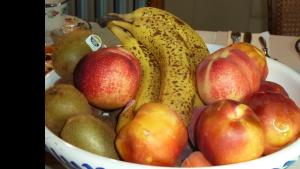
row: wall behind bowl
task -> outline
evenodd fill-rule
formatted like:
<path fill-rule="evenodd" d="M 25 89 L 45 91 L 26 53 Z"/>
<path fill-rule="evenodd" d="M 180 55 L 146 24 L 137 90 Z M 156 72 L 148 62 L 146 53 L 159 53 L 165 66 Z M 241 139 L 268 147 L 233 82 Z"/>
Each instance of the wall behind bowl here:
<path fill-rule="evenodd" d="M 218 31 L 240 31 L 244 32 L 248 31 L 253 32 L 262 32 L 267 30 L 267 0 L 163 0 L 165 9 L 173 13 L 181 18 L 189 24 L 195 29 L 199 30 Z M 147 5 L 147 0 L 69 0 L 69 14 L 72 15 L 77 16 L 88 21 L 94 21 L 98 18 L 105 15 L 110 12 L 115 12 L 124 13 L 129 12 L 138 7 Z"/>
<path fill-rule="evenodd" d="M 165 9 L 170 11 L 180 17 L 188 23 L 195 29 L 201 30 L 218 31 L 230 31 L 228 30 L 247 32 L 245 31 L 256 32 L 262 32 L 267 30 L 267 0 L 183 0 L 165 0 Z"/>

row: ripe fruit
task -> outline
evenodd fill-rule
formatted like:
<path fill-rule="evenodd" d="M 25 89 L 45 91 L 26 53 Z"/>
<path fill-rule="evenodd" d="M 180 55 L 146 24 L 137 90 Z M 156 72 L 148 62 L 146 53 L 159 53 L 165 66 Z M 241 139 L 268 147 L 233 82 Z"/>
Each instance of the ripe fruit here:
<path fill-rule="evenodd" d="M 167 106 L 159 103 L 147 103 L 141 106 L 133 120 L 131 121 L 121 129 L 116 139 L 116 146 L 119 153 L 122 159 L 126 161 L 131 162 L 150 165 L 165 166 L 175 166 L 175 165 L 183 150 L 186 147 L 188 138 L 187 131 L 184 124 L 183 120 L 174 112 Z"/>
<path fill-rule="evenodd" d="M 268 92 L 264 93 L 256 93 L 247 98 L 244 102 L 254 111 L 260 120 L 262 124 L 263 129 L 265 138 L 265 147 L 264 154 L 269 154 L 278 150 L 282 148 L 292 142 L 299 137 L 300 131 L 300 110 L 294 102 L 289 98 L 278 93 L 273 93 Z"/>
<path fill-rule="evenodd" d="M 198 66 L 196 72 L 196 76 L 197 88 L 200 96 L 203 101 L 208 104 L 220 100 L 225 99 L 229 99 L 237 101 L 241 101 L 246 96 L 255 92 L 259 89 L 260 83 L 260 75 L 256 65 L 254 63 L 245 53 L 237 49 L 227 48 L 223 48 L 210 55 L 201 62 Z"/>
<path fill-rule="evenodd" d="M 196 125 L 195 134 L 195 141 L 198 148 L 211 163 L 215 165 L 219 165 L 242 162 L 258 158 L 262 155 L 264 148 L 264 136 L 262 126 L 258 118 L 252 110 L 247 106 L 231 100 L 222 100 L 207 106 L 200 116 Z"/>
<path fill-rule="evenodd" d="M 114 145 L 115 134 L 113 129 L 105 122 L 91 115 L 76 115 L 68 119 L 61 133 L 61 138 L 71 144 L 78 147 L 90 152 L 103 156 L 115 159 L 119 159 L 116 151 Z"/>
<path fill-rule="evenodd" d="M 183 160 L 182 167 L 196 167 L 211 166 L 211 163 L 208 161 L 207 160 L 204 156 L 200 151 L 194 151 L 196 152 L 192 152 L 184 161 Z"/>
<path fill-rule="evenodd" d="M 137 59 L 130 53 L 126 50 L 120 47 L 109 47 L 111 48 L 106 48 L 90 53 L 80 61 L 76 68 L 74 72 L 74 81 L 75 85 L 86 97 L 91 104 L 99 108 L 104 109 L 116 109 L 125 106 L 128 101 L 134 97 L 136 93 L 139 86 L 141 71 L 139 63 Z"/>
<path fill-rule="evenodd" d="M 261 76 L 261 80 L 265 80 L 268 74 L 268 69 L 267 65 L 266 58 L 263 52 L 255 46 L 249 43 L 241 42 L 239 43 L 235 43 L 229 46 L 231 48 L 238 49 L 246 53 L 246 54 L 255 64 L 259 70 Z"/>
<path fill-rule="evenodd" d="M 289 97 L 287 92 L 286 91 L 282 86 L 277 83 L 269 81 L 262 81 L 258 92 L 273 92 L 281 94 L 284 96 Z"/>
<path fill-rule="evenodd" d="M 59 135 L 67 119 L 72 116 L 78 114 L 90 114 L 92 111 L 91 106 L 89 105 L 87 100 L 82 93 L 79 92 L 74 86 L 67 84 L 58 84 L 54 86 L 45 91 L 45 123 L 48 128 L 54 133 L 57 135 Z"/>
<path fill-rule="evenodd" d="M 72 81 L 73 79 L 73 72 L 77 64 L 84 56 L 90 52 L 92 52 L 92 49 L 87 45 L 85 41 L 85 40 L 93 33 L 89 30 L 78 29 L 64 35 L 61 40 L 60 40 L 56 46 L 56 50 L 54 52 L 53 57 L 52 55 L 54 69 L 61 78 L 67 80 Z"/>

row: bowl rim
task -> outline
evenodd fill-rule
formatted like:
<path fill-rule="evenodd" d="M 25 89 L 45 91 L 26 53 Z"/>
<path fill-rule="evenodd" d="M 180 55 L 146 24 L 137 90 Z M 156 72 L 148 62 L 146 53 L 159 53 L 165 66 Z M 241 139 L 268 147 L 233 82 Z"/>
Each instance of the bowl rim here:
<path fill-rule="evenodd" d="M 122 165 L 127 168 L 134 167 L 139 167 L 151 169 L 189 169 L 185 167 L 174 167 L 154 166 L 146 165 L 118 160 L 113 159 L 95 154 L 79 148 L 65 141 L 56 135 L 48 129 L 45 124 L 45 145 L 47 145 L 53 143 L 59 144 L 67 149 L 71 149 L 77 153 L 79 153 L 78 157 L 79 156 L 87 155 L 92 158 L 101 161 L 108 161 L 116 165 Z M 297 139 L 280 150 L 271 154 L 259 157 L 259 158 L 243 162 L 223 165 L 204 167 L 195 167 L 193 168 L 210 169 L 216 169 L 240 167 L 249 165 L 250 166 L 261 166 L 265 160 L 273 161 L 271 160 L 281 157 L 285 156 L 282 154 L 290 153 L 291 149 L 292 151 L 296 145 L 300 148 L 300 137 Z M 281 71 L 285 73 L 290 74 L 293 78 L 295 80 L 300 84 L 300 74 L 293 69 L 286 65 L 280 62 L 273 59 L 267 58 L 267 62 L 272 64 L 273 66 L 278 67 L 276 66 L 282 67 Z M 56 75 L 58 79 L 59 77 L 54 70 L 52 70 L 45 75 L 45 80 L 51 76 Z M 300 152 L 298 152 L 294 159 L 287 159 L 290 160 L 296 160 L 294 161 L 300 160 Z M 210 46 L 223 47 L 220 45 L 208 44 L 206 45 Z M 49 140 L 52 140 L 51 143 Z"/>
<path fill-rule="evenodd" d="M 113 159 L 95 154 L 82 149 L 75 146 L 65 141 L 57 136 L 53 133 L 45 126 L 45 140 L 53 139 L 53 143 L 54 142 L 61 145 L 67 149 L 71 149 L 77 153 L 78 153 L 78 156 L 82 156 L 87 155 L 90 157 L 103 161 L 108 161 L 115 164 L 119 164 L 129 168 L 132 167 L 140 167 L 152 169 L 188 169 L 188 167 L 175 167 L 155 166 L 146 165 L 135 163 L 133 163 L 125 161 Z M 278 151 L 268 155 L 260 157 L 256 159 L 243 162 L 230 164 L 214 166 L 205 167 L 201 167 L 201 169 L 220 169 L 224 168 L 228 169 L 230 167 L 236 167 L 249 165 L 256 166 L 260 166 L 260 164 L 266 160 L 272 160 L 273 158 L 280 157 L 282 153 L 287 153 L 296 145 L 300 145 L 300 138 L 299 138 L 284 148 Z M 292 160 L 297 160 L 297 158 L 293 159 L 289 159 Z M 296 156 L 300 157 L 300 153 Z M 47 145 L 47 140 L 45 144 Z"/>

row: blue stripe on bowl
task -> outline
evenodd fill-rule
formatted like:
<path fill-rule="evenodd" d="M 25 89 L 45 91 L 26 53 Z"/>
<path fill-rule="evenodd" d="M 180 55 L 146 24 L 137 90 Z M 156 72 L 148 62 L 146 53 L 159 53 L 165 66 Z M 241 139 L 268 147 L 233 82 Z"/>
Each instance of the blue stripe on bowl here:
<path fill-rule="evenodd" d="M 63 156 L 56 153 L 56 151 L 52 148 L 48 148 L 45 144 L 45 149 L 49 150 L 50 153 L 59 161 L 63 164 L 67 166 L 68 168 L 73 169 L 106 169 L 102 167 L 95 167 L 97 168 L 90 167 L 92 166 L 86 163 L 81 164 L 81 166 L 79 165 L 75 162 L 67 159 Z"/>

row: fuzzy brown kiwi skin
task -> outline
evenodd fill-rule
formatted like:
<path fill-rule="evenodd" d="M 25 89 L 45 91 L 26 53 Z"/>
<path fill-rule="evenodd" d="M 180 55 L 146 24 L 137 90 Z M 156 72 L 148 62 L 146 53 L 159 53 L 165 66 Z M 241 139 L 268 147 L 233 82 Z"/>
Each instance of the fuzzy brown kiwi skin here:
<path fill-rule="evenodd" d="M 45 91 L 45 124 L 54 134 L 59 135 L 61 131 L 64 126 L 67 119 L 72 116 L 78 114 L 90 114 L 92 113 L 92 109 L 84 95 L 72 85 L 68 84 L 58 84 L 51 87 Z"/>
<path fill-rule="evenodd" d="M 64 35 L 61 39 L 56 45 L 56 49 L 53 54 L 52 58 L 53 64 L 54 69 L 59 76 L 63 79 L 67 80 L 68 81 L 72 81 L 73 79 L 73 72 L 78 62 L 85 56 L 92 51 L 85 41 L 92 33 L 90 30 L 86 30 L 81 29 L 77 30 L 76 30 Z"/>
<path fill-rule="evenodd" d="M 116 135 L 113 128 L 104 121 L 91 115 L 75 115 L 68 119 L 61 133 L 61 138 L 67 142 L 73 145 L 90 152 L 103 156 L 114 159 L 119 159 L 117 152 L 114 145 L 114 142 Z"/>

